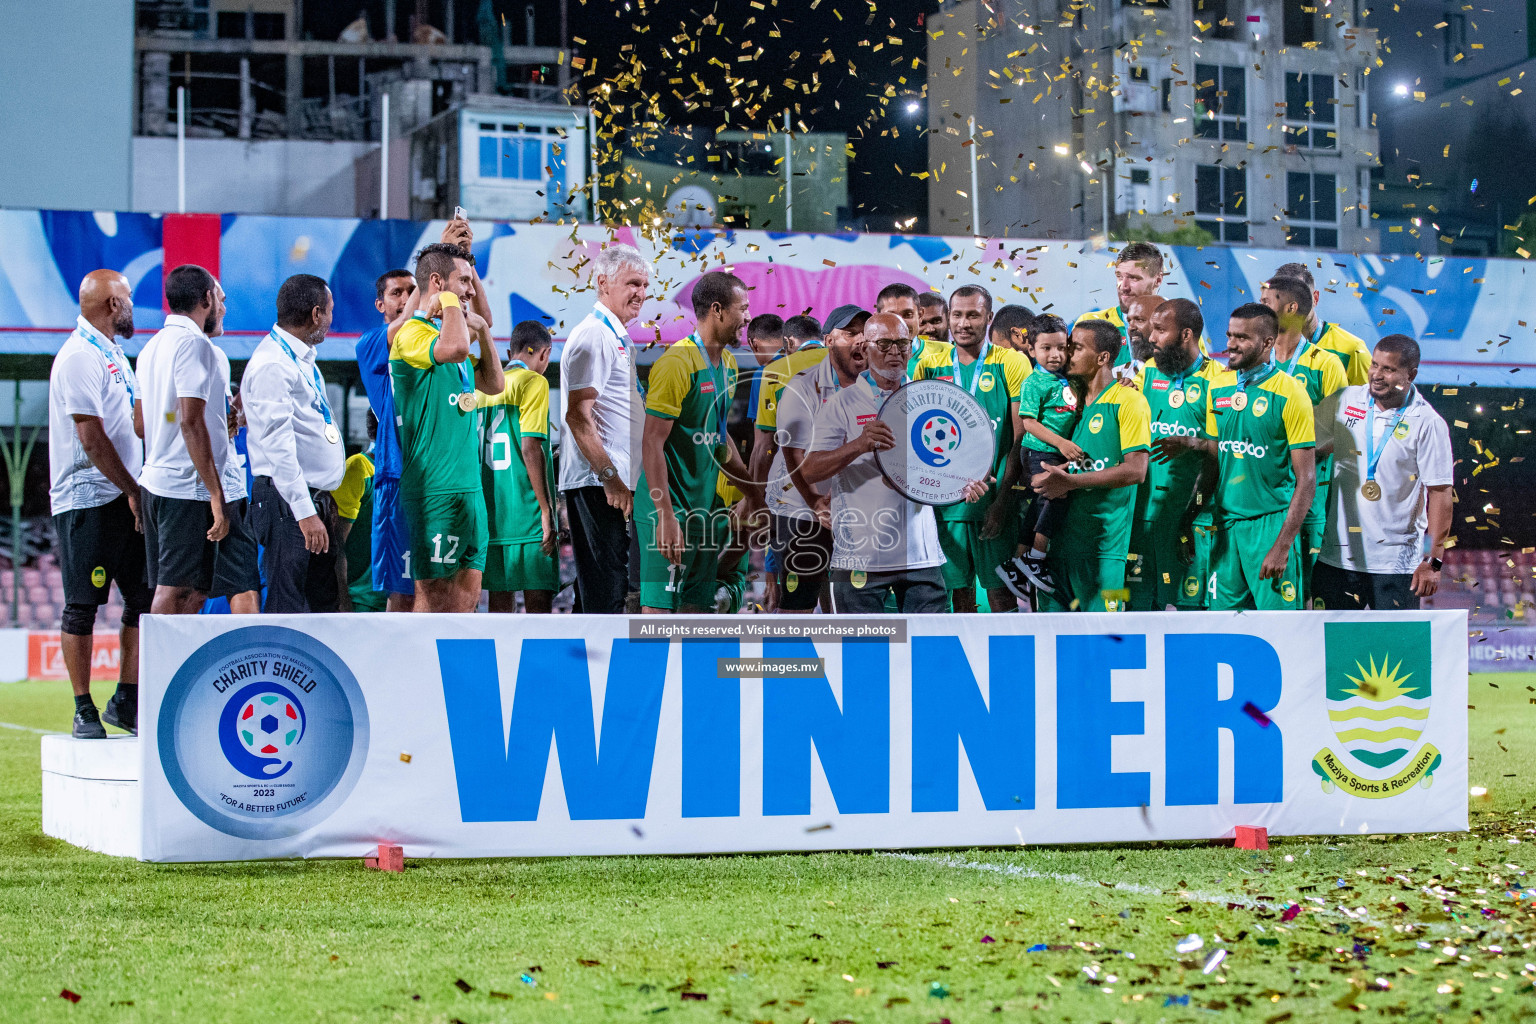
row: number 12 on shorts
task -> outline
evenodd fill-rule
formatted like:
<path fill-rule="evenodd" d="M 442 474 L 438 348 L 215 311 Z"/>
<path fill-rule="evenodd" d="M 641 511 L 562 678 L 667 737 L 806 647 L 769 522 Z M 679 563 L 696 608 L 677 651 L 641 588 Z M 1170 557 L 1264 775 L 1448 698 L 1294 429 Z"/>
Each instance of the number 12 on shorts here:
<path fill-rule="evenodd" d="M 458 550 L 460 545 L 460 538 L 452 535 L 437 534 L 432 538 L 433 552 L 431 559 L 432 563 L 451 564 L 456 563 Z M 445 556 L 442 550 L 442 544 L 445 538 L 448 544 L 448 550 Z"/>

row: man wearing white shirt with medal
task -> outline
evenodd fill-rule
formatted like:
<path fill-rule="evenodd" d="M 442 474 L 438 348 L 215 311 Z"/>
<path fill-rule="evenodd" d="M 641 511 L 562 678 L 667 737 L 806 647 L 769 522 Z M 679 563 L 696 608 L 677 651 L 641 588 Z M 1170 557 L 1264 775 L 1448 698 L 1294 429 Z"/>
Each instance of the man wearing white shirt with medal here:
<path fill-rule="evenodd" d="M 134 333 L 132 297 L 128 279 L 115 270 L 97 270 L 85 276 L 79 288 L 80 311 L 75 332 L 64 342 L 54 360 L 49 380 L 50 502 L 58 538 L 65 599 L 61 625 L 61 646 L 76 705 L 72 735 L 84 739 L 106 738 L 103 721 L 136 734 L 138 618 L 150 609 L 151 593 L 145 580 L 145 552 L 139 530 L 140 503 L 137 480 L 142 464 L 141 423 L 137 423 L 133 407 L 138 384 L 116 337 L 131 338 Z M 96 614 L 114 580 L 124 600 L 119 687 L 101 714 L 96 709 L 89 690 Z"/>
<path fill-rule="evenodd" d="M 638 388 L 634 348 L 625 325 L 637 317 L 647 296 L 650 266 L 632 245 L 610 244 L 593 260 L 592 282 L 598 298 L 593 311 L 570 332 L 561 357 L 560 380 L 565 431 L 561 448 L 560 491 L 565 496 L 576 567 L 577 610 L 586 613 L 623 614 L 629 581 L 630 527 L 634 501 L 633 491 L 639 475 L 643 408 Z"/>
<path fill-rule="evenodd" d="M 1335 485 L 1313 584 L 1316 598 L 1327 609 L 1417 610 L 1421 599 L 1437 592 L 1453 506 L 1453 456 L 1447 424 L 1414 387 L 1420 356 L 1418 342 L 1400 333 L 1380 339 L 1372 355 L 1368 383 L 1343 388 L 1327 437 L 1319 435 L 1319 445 L 1332 444 L 1335 460 Z"/>
<path fill-rule="evenodd" d="M 256 348 L 243 375 L 241 391 L 248 432 L 247 445 L 254 477 L 250 516 L 256 537 L 264 547 L 262 562 L 267 586 L 264 613 L 336 612 L 339 598 L 334 533 L 337 526 L 334 503 L 329 492 L 340 484 L 345 471 L 345 454 L 314 350 L 324 340 L 332 320 L 334 301 L 324 279 L 301 273 L 285 280 L 277 295 L 277 324 Z"/>

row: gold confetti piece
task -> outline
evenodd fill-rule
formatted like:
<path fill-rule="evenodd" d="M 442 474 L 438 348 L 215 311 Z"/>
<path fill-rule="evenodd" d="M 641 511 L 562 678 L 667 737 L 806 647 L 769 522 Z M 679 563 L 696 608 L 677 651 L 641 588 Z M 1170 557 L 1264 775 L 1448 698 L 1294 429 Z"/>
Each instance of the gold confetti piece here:
<path fill-rule="evenodd" d="M 407 752 L 401 752 L 399 756 L 400 762 L 409 763 L 412 761 L 412 755 Z"/>

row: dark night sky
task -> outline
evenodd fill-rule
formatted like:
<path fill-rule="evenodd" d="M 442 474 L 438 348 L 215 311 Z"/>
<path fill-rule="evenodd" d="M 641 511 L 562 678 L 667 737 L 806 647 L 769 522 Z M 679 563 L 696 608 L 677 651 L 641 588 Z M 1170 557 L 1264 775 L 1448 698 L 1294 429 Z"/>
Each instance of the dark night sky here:
<path fill-rule="evenodd" d="M 589 0 L 571 5 L 572 36 L 588 40 L 579 49 L 609 75 L 624 67 L 630 54 L 620 51 L 628 43 L 643 66 L 644 89 L 661 93 L 660 109 L 673 126 L 695 125 L 713 132 L 732 100 L 725 69 L 709 62 L 712 56 L 728 66 L 744 102 L 730 113 L 730 126 L 763 128 L 770 117 L 781 123 L 784 107 L 799 104 L 795 117 L 813 131 L 846 131 L 853 146 L 848 189 L 854 218 L 875 230 L 891 230 L 895 219 L 916 215 L 926 221 L 926 187 L 910 174 L 926 165 L 926 145 L 919 134 L 926 112 L 907 113 L 908 94 L 919 95 L 926 80 L 926 48 L 921 16 L 938 5 L 930 0 L 890 0 L 876 8 L 864 0 L 822 0 L 814 6 L 804 0 L 722 0 L 716 3 L 661 0 L 641 6 L 633 0 Z M 797 87 L 792 97 L 783 80 L 809 82 L 814 71 L 820 79 L 809 95 Z M 698 49 L 681 59 L 680 35 L 698 41 Z M 696 73 L 715 94 L 703 98 L 689 76 Z M 882 107 L 878 99 L 889 84 L 898 95 Z M 755 118 L 744 120 L 741 112 L 762 100 Z M 670 89 L 699 104 L 691 110 Z M 828 50 L 836 58 L 824 63 Z M 682 77 L 682 86 L 667 80 Z"/>
<path fill-rule="evenodd" d="M 576 52 L 591 62 L 582 81 L 597 84 L 639 63 L 640 90 L 659 97 L 658 108 L 670 129 L 702 128 L 708 134 L 726 121 L 722 113 L 733 100 L 726 76 L 740 79 L 735 90 L 743 102 L 730 113 L 730 127 L 765 129 L 769 118 L 781 124 L 784 107 L 800 104 L 795 117 L 812 131 L 846 131 L 855 149 L 848 184 L 854 218 L 874 230 L 891 230 L 895 219 L 917 215 L 920 229 L 926 219 L 926 187 L 912 172 L 925 169 L 926 145 L 917 131 L 927 121 L 924 109 L 908 114 L 906 93 L 920 94 L 926 80 L 926 40 L 920 18 L 938 7 L 937 0 L 886 0 L 877 7 L 861 0 L 568 0 L 570 32 Z M 365 0 L 361 4 L 306 5 L 304 30 L 315 38 L 334 39 L 362 8 L 375 35 L 382 33 L 384 0 Z M 559 6 L 555 0 L 537 0 L 535 41 L 540 45 L 559 44 Z M 495 12 L 511 23 L 514 43 L 525 44 L 525 0 L 493 0 Z M 456 39 L 475 40 L 476 0 L 455 0 Z M 397 0 L 397 31 L 404 34 L 414 0 Z M 810 82 L 814 72 L 820 79 L 809 95 L 797 88 L 792 98 L 783 81 Z M 442 26 L 446 0 L 429 0 L 430 21 Z M 686 52 L 675 39 L 681 35 L 698 41 L 698 50 Z M 888 84 L 898 95 L 883 107 L 877 99 Z M 714 95 L 702 97 L 690 75 L 697 74 Z M 762 107 L 750 119 L 742 113 L 759 102 Z M 897 136 L 881 136 L 894 126 Z"/>

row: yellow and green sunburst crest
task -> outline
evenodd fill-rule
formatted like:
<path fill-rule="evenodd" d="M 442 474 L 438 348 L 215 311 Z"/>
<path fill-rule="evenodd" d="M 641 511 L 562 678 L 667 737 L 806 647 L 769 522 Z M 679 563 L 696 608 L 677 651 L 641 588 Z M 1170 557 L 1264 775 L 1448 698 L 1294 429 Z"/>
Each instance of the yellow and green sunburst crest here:
<path fill-rule="evenodd" d="M 1379 703 L 1386 703 L 1415 695 L 1419 687 L 1407 685 L 1414 673 L 1402 671 L 1402 661 L 1392 664 L 1389 656 L 1384 654 L 1379 667 L 1373 655 L 1367 657 L 1365 665 L 1356 661 L 1355 667 L 1357 674 L 1346 671 L 1346 677 L 1355 687 L 1344 691 L 1352 696 L 1357 696 Z"/>

